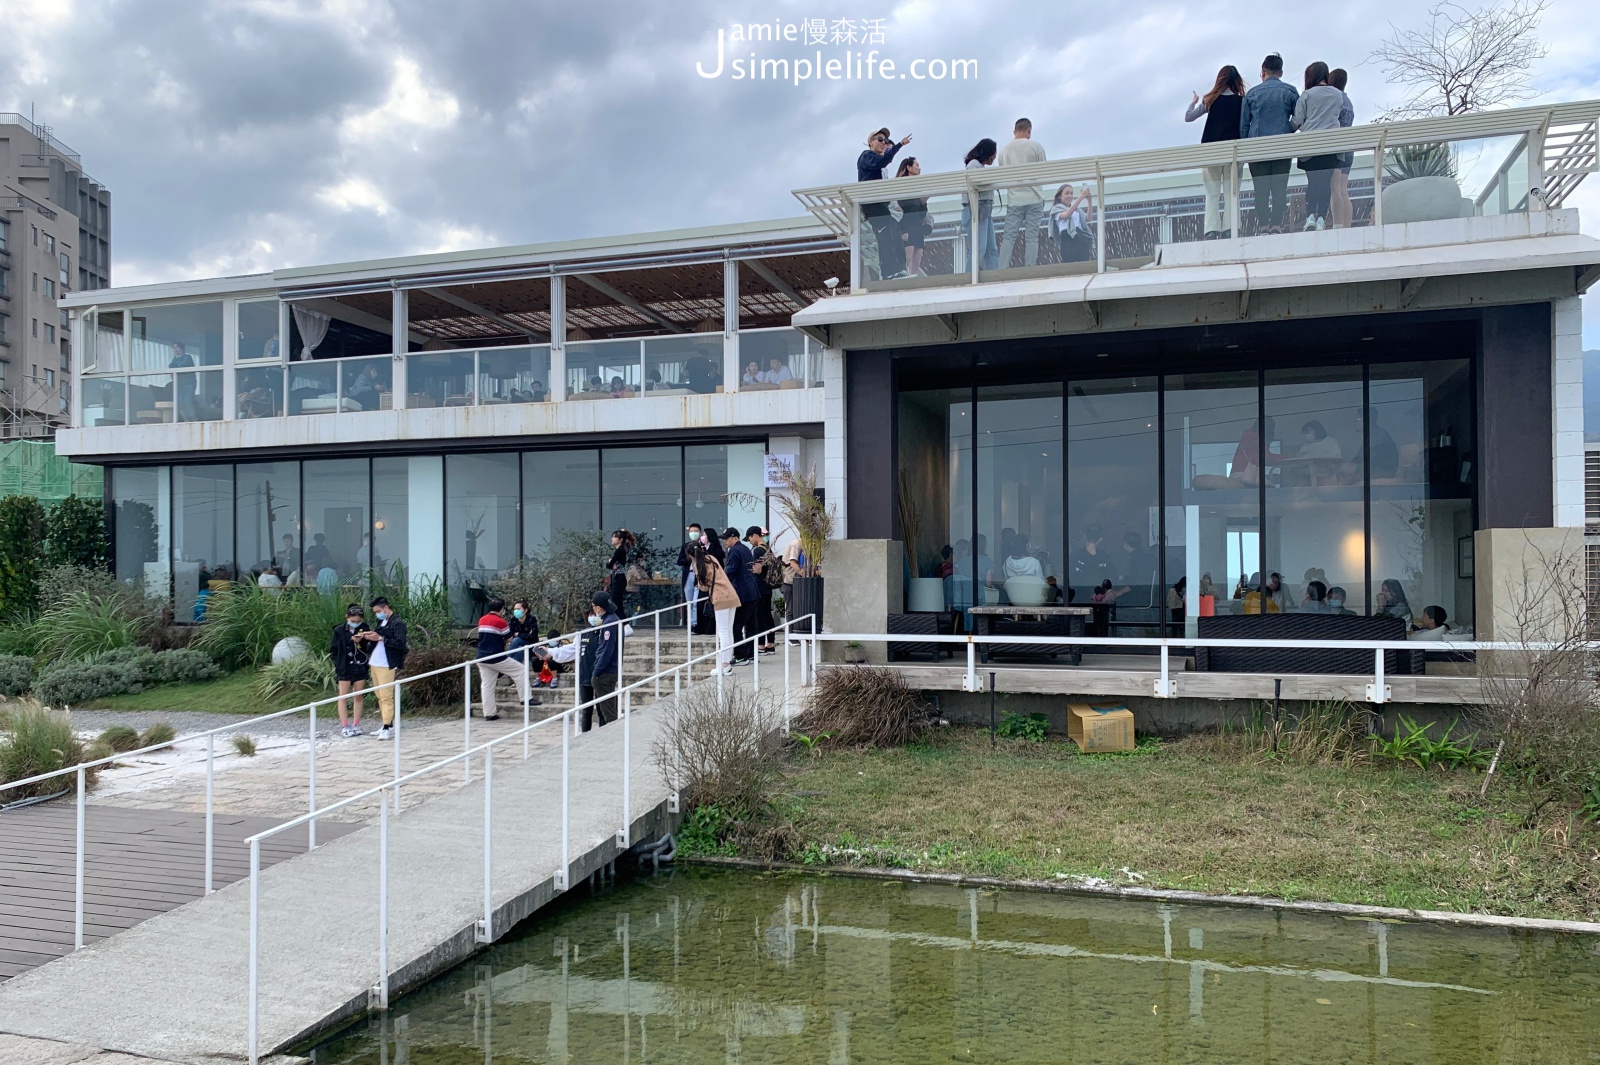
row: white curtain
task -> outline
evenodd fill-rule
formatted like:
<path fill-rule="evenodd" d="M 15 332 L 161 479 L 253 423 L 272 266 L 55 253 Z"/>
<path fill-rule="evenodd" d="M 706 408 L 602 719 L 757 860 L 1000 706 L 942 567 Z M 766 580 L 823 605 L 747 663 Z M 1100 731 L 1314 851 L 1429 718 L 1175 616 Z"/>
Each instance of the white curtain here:
<path fill-rule="evenodd" d="M 295 357 L 302 360 L 310 359 L 315 349 L 324 339 L 328 331 L 331 318 L 327 315 L 299 305 L 291 305 L 295 325 L 299 331 L 304 345 L 299 354 Z"/>

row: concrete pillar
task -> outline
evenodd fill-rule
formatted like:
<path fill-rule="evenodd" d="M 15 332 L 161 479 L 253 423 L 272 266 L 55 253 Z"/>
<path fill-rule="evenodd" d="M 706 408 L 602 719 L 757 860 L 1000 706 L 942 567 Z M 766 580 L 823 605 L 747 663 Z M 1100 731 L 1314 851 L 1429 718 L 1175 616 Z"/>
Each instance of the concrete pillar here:
<path fill-rule="evenodd" d="M 739 326 L 738 267 L 737 260 L 728 259 L 724 264 L 724 320 L 723 377 L 724 392 L 734 392 L 739 390 L 741 368 Z"/>
<path fill-rule="evenodd" d="M 223 302 L 223 353 L 222 416 L 225 421 L 237 419 L 237 389 L 236 366 L 238 351 L 237 301 L 229 299 Z"/>
<path fill-rule="evenodd" d="M 391 319 L 393 356 L 392 365 L 392 407 L 397 410 L 405 408 L 408 395 L 408 364 L 406 356 L 409 348 L 409 314 L 408 291 L 395 287 L 392 291 Z"/>
<path fill-rule="evenodd" d="M 1481 529 L 1474 534 L 1474 554 L 1476 634 L 1479 639 L 1511 642 L 1570 639 L 1573 625 L 1581 625 L 1585 582 L 1583 527 L 1567 528 Z"/>
<path fill-rule="evenodd" d="M 553 275 L 551 279 L 550 306 L 551 342 L 549 390 L 551 402 L 565 401 L 567 376 L 566 372 L 565 349 L 567 330 L 567 316 L 565 276 Z"/>
<path fill-rule="evenodd" d="M 1552 302 L 1552 392 L 1554 525 L 1558 527 L 1582 527 L 1585 523 L 1583 367 L 1582 314 L 1580 297 L 1574 296 Z"/>
<path fill-rule="evenodd" d="M 887 614 L 900 611 L 904 602 L 903 544 L 893 540 L 834 540 L 828 542 L 824 558 L 824 630 L 829 632 L 875 634 L 887 633 Z M 886 645 L 879 642 L 864 644 L 867 660 L 876 663 L 886 663 Z M 831 643 L 829 654 L 836 659 L 842 648 Z"/>
<path fill-rule="evenodd" d="M 848 536 L 848 522 L 846 464 L 846 426 L 847 412 L 845 382 L 845 354 L 841 348 L 825 348 L 822 353 L 822 377 L 824 392 L 824 477 L 822 482 L 828 504 L 834 507 L 837 517 L 834 535 L 842 540 Z"/>

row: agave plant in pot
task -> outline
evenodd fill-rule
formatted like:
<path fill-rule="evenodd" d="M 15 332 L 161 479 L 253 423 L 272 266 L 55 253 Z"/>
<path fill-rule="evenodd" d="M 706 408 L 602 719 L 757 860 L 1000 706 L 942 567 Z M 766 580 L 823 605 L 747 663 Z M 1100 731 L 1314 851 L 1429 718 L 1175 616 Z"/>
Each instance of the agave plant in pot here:
<path fill-rule="evenodd" d="M 1383 221 L 1388 224 L 1417 222 L 1460 217 L 1474 213 L 1474 204 L 1462 196 L 1457 173 L 1457 166 L 1451 145 L 1443 143 L 1420 143 L 1391 148 L 1386 154 L 1384 169 L 1385 185 L 1382 192 Z"/>

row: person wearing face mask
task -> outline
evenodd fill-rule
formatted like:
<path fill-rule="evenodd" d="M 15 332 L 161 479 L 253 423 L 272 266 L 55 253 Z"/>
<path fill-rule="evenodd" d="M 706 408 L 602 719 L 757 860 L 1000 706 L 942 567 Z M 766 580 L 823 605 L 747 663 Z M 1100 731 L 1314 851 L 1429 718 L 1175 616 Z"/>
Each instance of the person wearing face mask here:
<path fill-rule="evenodd" d="M 698 597 L 698 591 L 694 582 L 691 557 L 689 553 L 692 545 L 699 542 L 703 534 L 702 526 L 695 521 L 686 527 L 684 543 L 680 547 L 676 563 L 680 571 L 680 581 L 682 585 L 686 601 L 692 610 L 690 616 L 693 620 L 693 607 Z"/>
<path fill-rule="evenodd" d="M 358 639 L 363 642 L 368 655 L 370 675 L 379 707 L 382 724 L 376 735 L 379 740 L 390 740 L 394 733 L 395 697 L 394 683 L 404 663 L 408 650 L 405 624 L 395 614 L 386 597 L 376 596 L 370 603 L 376 627 L 370 631 L 359 633 Z"/>
<path fill-rule="evenodd" d="M 511 634 L 508 647 L 511 651 L 538 642 L 538 623 L 527 600 L 520 599 L 513 602 L 508 625 Z"/>
<path fill-rule="evenodd" d="M 486 613 L 479 619 L 477 651 L 483 720 L 495 720 L 499 717 L 495 691 L 498 680 L 501 676 L 509 677 L 516 686 L 519 698 L 528 699 L 528 678 L 520 657 L 506 652 L 512 629 L 505 616 L 506 604 L 502 599 L 492 598 L 486 604 Z"/>
<path fill-rule="evenodd" d="M 596 703 L 581 710 L 581 729 L 586 732 L 591 729 L 591 715 L 601 727 L 616 720 L 618 715 L 616 691 L 620 677 L 623 649 L 624 626 L 620 625 L 615 603 L 606 592 L 593 593 L 587 622 L 593 631 L 584 634 L 585 641 L 593 641 L 594 648 L 590 682 Z"/>
<path fill-rule="evenodd" d="M 362 735 L 361 720 L 363 708 L 363 692 L 368 686 L 370 674 L 369 666 L 368 643 L 363 634 L 370 632 L 365 623 L 364 610 L 358 603 L 348 605 L 344 623 L 333 627 L 328 653 L 333 661 L 339 697 L 336 703 L 341 735 L 348 738 Z M 347 696 L 353 698 L 353 719 L 347 713 Z"/>
<path fill-rule="evenodd" d="M 1347 593 L 1345 589 L 1335 585 L 1328 590 L 1326 600 L 1327 612 L 1333 614 L 1352 615 L 1356 613 L 1346 607 Z"/>
<path fill-rule="evenodd" d="M 723 675 L 732 674 L 733 652 L 733 629 L 735 615 L 741 606 L 741 600 L 722 565 L 712 554 L 708 545 L 704 543 L 693 545 L 692 555 L 699 588 L 703 596 L 708 599 L 714 612 L 719 652 L 716 669 Z"/>

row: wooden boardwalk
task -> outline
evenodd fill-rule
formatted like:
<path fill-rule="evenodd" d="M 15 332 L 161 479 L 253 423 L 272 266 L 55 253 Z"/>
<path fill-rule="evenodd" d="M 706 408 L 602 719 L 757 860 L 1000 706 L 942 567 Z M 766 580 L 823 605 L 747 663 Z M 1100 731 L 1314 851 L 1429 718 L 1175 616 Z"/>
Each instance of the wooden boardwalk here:
<path fill-rule="evenodd" d="M 88 805 L 86 809 L 84 944 L 97 942 L 204 895 L 204 814 Z M 8 979 L 73 951 L 74 930 L 76 806 L 69 798 L 0 813 L 0 980 Z M 248 876 L 249 852 L 243 840 L 281 820 L 219 813 L 214 816 L 213 885 L 218 888 Z M 262 843 L 262 865 L 270 865 L 306 851 L 306 831 L 287 831 Z M 357 830 L 357 825 L 318 821 L 319 843 Z"/>

